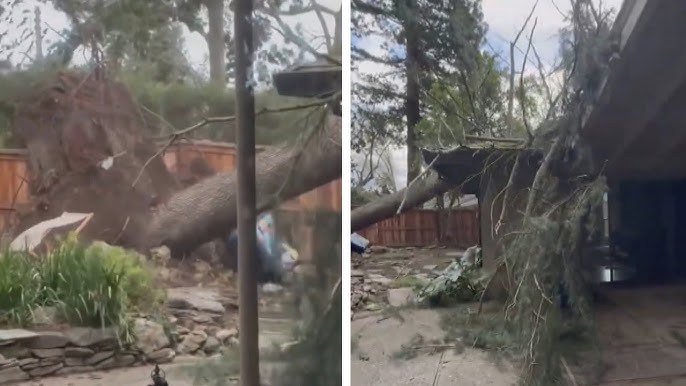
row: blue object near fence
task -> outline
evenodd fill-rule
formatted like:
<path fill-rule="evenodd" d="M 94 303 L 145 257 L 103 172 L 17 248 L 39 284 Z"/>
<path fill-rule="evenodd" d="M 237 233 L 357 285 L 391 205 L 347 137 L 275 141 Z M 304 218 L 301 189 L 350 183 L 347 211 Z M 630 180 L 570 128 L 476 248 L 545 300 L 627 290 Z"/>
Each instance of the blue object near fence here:
<path fill-rule="evenodd" d="M 351 248 L 352 252 L 359 253 L 363 253 L 369 245 L 371 243 L 367 239 L 363 237 L 356 233 L 351 234 Z"/>
<path fill-rule="evenodd" d="M 272 213 L 266 213 L 258 216 L 256 229 L 257 243 L 258 282 L 269 282 L 280 283 L 283 279 L 285 271 L 291 269 L 298 257 L 297 251 L 278 238 L 275 232 L 274 219 Z M 237 257 L 238 235 L 235 229 L 229 236 L 227 240 L 227 246 L 229 253 L 233 256 Z"/>

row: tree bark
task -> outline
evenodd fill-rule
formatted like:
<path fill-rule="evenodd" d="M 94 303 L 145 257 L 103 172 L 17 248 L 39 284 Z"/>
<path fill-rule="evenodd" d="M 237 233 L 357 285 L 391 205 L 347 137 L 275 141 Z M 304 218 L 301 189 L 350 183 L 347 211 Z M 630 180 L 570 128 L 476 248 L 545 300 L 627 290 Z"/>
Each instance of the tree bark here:
<path fill-rule="evenodd" d="M 351 231 L 354 232 L 361 230 L 382 220 L 394 216 L 397 212 L 402 202 L 403 204 L 401 212 L 409 210 L 452 188 L 454 185 L 445 180 L 441 180 L 437 174 L 432 172 L 429 176 L 418 180 L 413 184 L 402 190 L 396 193 L 382 197 L 370 203 L 356 209 L 351 212 Z"/>
<path fill-rule="evenodd" d="M 411 11 L 414 6 L 411 1 L 407 1 L 408 10 L 409 8 L 405 29 L 406 37 L 406 77 L 407 75 L 405 110 L 407 125 L 407 135 L 406 139 L 407 155 L 407 183 L 413 180 L 421 173 L 421 161 L 419 149 L 417 148 L 416 127 L 420 120 L 420 106 L 419 59 L 420 57 L 417 25 L 412 18 L 417 16 Z"/>
<path fill-rule="evenodd" d="M 214 84 L 224 85 L 226 82 L 226 66 L 224 34 L 224 0 L 205 0 L 204 3 L 208 12 L 208 27 L 207 41 L 209 53 L 210 79 Z"/>
<path fill-rule="evenodd" d="M 176 257 L 192 251 L 198 246 L 215 238 L 226 237 L 237 221 L 236 172 L 223 172 L 218 174 L 175 194 L 152 219 L 148 227 L 148 231 L 141 243 L 147 249 L 165 244 Z M 341 121 L 339 117 L 330 116 L 325 128 L 320 130 L 300 149 L 285 147 L 263 153 L 256 157 L 258 210 L 267 210 L 277 205 L 273 200 L 277 192 L 281 201 L 287 200 L 341 177 L 342 165 Z"/>

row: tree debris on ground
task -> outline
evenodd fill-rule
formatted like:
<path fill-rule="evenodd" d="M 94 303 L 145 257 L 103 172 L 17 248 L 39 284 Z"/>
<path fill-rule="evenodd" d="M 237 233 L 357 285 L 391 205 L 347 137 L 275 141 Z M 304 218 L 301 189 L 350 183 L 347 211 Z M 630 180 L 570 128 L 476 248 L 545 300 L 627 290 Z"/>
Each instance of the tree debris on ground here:
<path fill-rule="evenodd" d="M 484 278 L 479 267 L 476 256 L 480 253 L 480 248 L 476 247 L 472 247 L 458 260 L 454 261 L 426 286 L 419 291 L 417 298 L 419 302 L 425 302 L 430 305 L 435 306 L 448 306 L 466 302 L 470 302 L 478 299 L 484 289 Z"/>
<path fill-rule="evenodd" d="M 494 276 L 504 277 L 508 298 L 503 311 L 504 324 L 512 327 L 517 336 L 514 345 L 522 365 L 522 383 L 530 385 L 552 385 L 569 379 L 565 353 L 560 345 L 565 319 L 572 319 L 583 325 L 592 326 L 590 290 L 592 285 L 587 274 L 591 265 L 586 248 L 596 241 L 602 228 L 601 203 L 606 187 L 601 165 L 595 164 L 590 150 L 579 133 L 584 118 L 593 107 L 610 67 L 609 63 L 615 38 L 610 29 L 611 12 L 587 0 L 574 0 L 568 17 L 569 25 L 565 28 L 561 44 L 564 76 L 559 95 L 555 96 L 548 92 L 548 111 L 535 128 L 523 103 L 521 111 L 527 137 L 519 138 L 517 154 L 508 168 L 509 181 L 497 198 L 503 209 L 494 215 L 492 232 L 502 239 L 498 249 L 502 251 Z M 417 205 L 436 194 L 436 188 L 445 185 L 431 175 L 408 185 L 405 191 L 387 196 L 357 209 L 352 213 L 353 231 L 368 225 L 366 219 L 373 223 L 404 210 L 403 202 Z M 519 191 L 515 191 L 512 181 L 517 179 L 525 162 L 521 161 L 530 149 L 543 155 L 530 181 Z M 518 93 L 513 86 L 510 90 L 510 104 L 517 97 L 522 102 L 527 96 L 523 85 Z M 499 226 L 515 211 L 517 222 L 504 232 Z M 566 293 L 571 312 L 563 314 L 561 308 L 561 293 Z M 535 30 L 536 19 L 530 27 L 531 14 L 522 29 Z M 524 195 L 520 208 L 513 198 L 522 191 Z M 523 63 L 524 68 L 532 45 L 530 36 Z M 491 142 L 494 148 L 501 148 L 501 141 L 496 138 Z M 486 287 L 498 285 L 500 280 L 489 280 Z M 519 76 L 522 85 L 525 72 L 523 67 Z M 541 81 L 549 91 L 545 76 L 541 75 Z M 507 120 L 514 121 L 511 108 Z M 514 85 L 514 69 L 510 85 Z M 481 176 L 489 177 L 485 169 Z"/>

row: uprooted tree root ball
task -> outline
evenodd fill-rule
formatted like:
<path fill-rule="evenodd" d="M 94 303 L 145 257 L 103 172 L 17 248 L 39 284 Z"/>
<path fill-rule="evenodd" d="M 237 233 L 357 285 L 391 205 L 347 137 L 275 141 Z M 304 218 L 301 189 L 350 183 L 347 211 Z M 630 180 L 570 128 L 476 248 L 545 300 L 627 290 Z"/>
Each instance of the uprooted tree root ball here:
<path fill-rule="evenodd" d="M 145 121 L 138 107 L 123 84 L 89 73 L 63 72 L 20 102 L 14 116 L 12 128 L 15 137 L 27 147 L 29 153 L 30 189 L 35 204 L 31 211 L 21 213 L 18 227 L 20 231 L 42 221 L 58 216 L 65 211 L 94 213 L 93 219 L 82 236 L 124 246 L 139 245 L 138 237 L 142 234 L 151 205 L 156 200 L 167 197 L 178 188 L 178 183 L 167 170 L 160 156 L 155 157 L 157 150 L 155 143 L 147 134 Z"/>

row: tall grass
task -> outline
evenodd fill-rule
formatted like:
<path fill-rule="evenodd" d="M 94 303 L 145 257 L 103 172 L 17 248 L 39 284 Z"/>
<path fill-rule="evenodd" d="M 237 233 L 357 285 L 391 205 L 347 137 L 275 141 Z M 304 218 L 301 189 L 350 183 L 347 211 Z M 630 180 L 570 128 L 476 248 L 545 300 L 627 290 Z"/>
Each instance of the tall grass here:
<path fill-rule="evenodd" d="M 46 254 L 42 256 L 16 252 L 6 252 L 0 255 L 0 324 L 19 326 L 29 326 L 33 320 L 33 311 L 40 306 L 54 307 L 60 320 L 71 325 L 93 327 L 116 327 L 126 340 L 130 340 L 129 312 L 157 310 L 162 300 L 161 291 L 155 288 L 154 277 L 144 260 L 136 254 L 119 248 L 97 243 L 87 246 L 79 243 L 74 236 L 69 236 Z"/>

